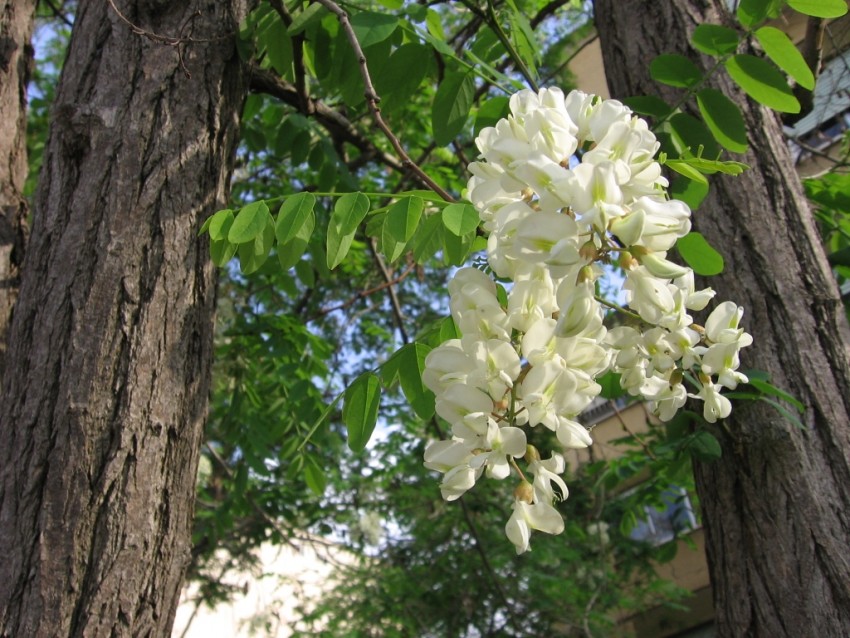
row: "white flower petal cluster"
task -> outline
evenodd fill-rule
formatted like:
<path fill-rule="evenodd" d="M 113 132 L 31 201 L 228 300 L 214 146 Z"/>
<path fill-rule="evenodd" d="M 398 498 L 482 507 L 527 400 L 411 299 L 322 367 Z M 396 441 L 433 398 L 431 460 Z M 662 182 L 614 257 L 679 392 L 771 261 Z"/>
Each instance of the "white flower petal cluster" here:
<path fill-rule="evenodd" d="M 510 100 L 511 115 L 481 132 L 476 141 L 481 161 L 471 163 L 468 196 L 478 211 L 487 236 L 487 263 L 497 277 L 510 282 L 502 302 L 494 279 L 474 267 L 460 269 L 449 284 L 451 316 L 463 337 L 445 342 L 426 357 L 423 383 L 437 395 L 436 412 L 452 426 L 452 439 L 430 443 L 425 452 L 425 467 L 444 473 L 441 488 L 444 499 L 456 500 L 483 475 L 501 480 L 515 473 L 521 478 L 506 533 L 520 553 L 528 550 L 531 530 L 555 534 L 563 531 L 563 521 L 552 503 L 567 496 L 564 458 L 556 452 L 545 462 L 527 441 L 525 427 L 550 429 L 564 448 L 584 448 L 593 442 L 577 417 L 601 391 L 596 377 L 610 370 L 620 373 L 623 389 L 646 400 L 661 419 L 671 419 L 690 396 L 704 401 L 704 418 L 711 423 L 728 415 L 732 406 L 719 391 L 747 380 L 738 370 L 739 350 L 753 341 L 739 326 L 743 309 L 724 301 L 711 313 L 704 328 L 694 324 L 690 312 L 704 309 L 715 294 L 711 289 L 696 291 L 692 271 L 667 259 L 667 251 L 690 230 L 690 210 L 685 203 L 668 198 L 661 167 L 654 157 L 660 145 L 646 123 L 621 103 L 574 91 L 565 96 L 558 88 L 518 92 Z M 618 263 L 625 272 L 624 292 L 631 324 L 607 330 L 595 286 L 605 264 Z M 686 371 L 693 371 L 697 391 L 690 394 L 683 383 Z"/>

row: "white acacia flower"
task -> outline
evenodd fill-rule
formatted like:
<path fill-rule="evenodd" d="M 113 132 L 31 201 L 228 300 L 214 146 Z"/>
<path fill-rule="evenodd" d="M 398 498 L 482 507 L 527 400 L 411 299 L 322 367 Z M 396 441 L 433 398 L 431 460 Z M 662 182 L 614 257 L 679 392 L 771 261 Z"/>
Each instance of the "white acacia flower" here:
<path fill-rule="evenodd" d="M 720 392 L 720 386 L 712 383 L 705 383 L 698 394 L 693 396 L 704 401 L 703 415 L 706 421 L 710 423 L 714 423 L 719 419 L 727 418 L 731 412 L 731 403 L 727 397 L 723 396 Z"/>
<path fill-rule="evenodd" d="M 508 539 L 515 545 L 517 554 L 523 553 L 530 550 L 530 539 L 531 531 L 535 530 L 550 534 L 560 534 L 564 529 L 563 519 L 556 509 L 550 504 L 542 502 L 530 504 L 517 498 L 514 503 L 512 515 L 506 525 L 505 530 Z"/>

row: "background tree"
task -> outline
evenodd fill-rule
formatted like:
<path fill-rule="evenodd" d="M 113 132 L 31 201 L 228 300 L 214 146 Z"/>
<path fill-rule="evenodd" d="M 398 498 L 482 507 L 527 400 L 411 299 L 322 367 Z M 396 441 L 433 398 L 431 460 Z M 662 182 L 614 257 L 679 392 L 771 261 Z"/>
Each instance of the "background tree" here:
<path fill-rule="evenodd" d="M 4 0 L 0 6 L 0 377 L 3 371 L 8 327 L 19 284 L 19 271 L 23 258 L 26 239 L 26 222 L 27 206 L 24 197 L 24 186 L 27 175 L 26 122 L 27 86 L 33 61 L 31 38 L 35 13 L 36 0 Z"/>
<path fill-rule="evenodd" d="M 0 634 L 12 636 L 83 635 L 167 635 L 188 558 L 196 469 L 209 383 L 215 277 L 203 242 L 195 237 L 199 222 L 226 199 L 246 81 L 235 47 L 236 27 L 248 8 L 242 3 L 121 3 L 81 2 L 58 90 L 34 211 L 32 233 L 13 321 L 0 412 L 0 541 L 7 550 L 0 568 Z"/>
<path fill-rule="evenodd" d="M 850 428 L 847 323 L 837 289 L 776 116 L 772 111 L 751 102 L 723 72 L 711 74 L 707 83 L 731 98 L 743 113 L 751 148 L 741 159 L 753 168 L 737 178 L 713 177 L 709 195 L 694 217 L 695 227 L 723 252 L 727 267 L 715 285 L 746 308 L 747 324 L 759 328 L 754 346 L 744 356 L 746 366 L 767 371 L 773 381 L 805 405 L 802 430 L 763 402 L 736 409 L 724 425 L 710 428 L 722 443 L 723 457 L 716 463 L 696 465 L 697 486 L 703 509 L 718 626 L 720 636 L 843 636 L 850 632 L 850 561 L 845 550 L 850 534 L 848 484 L 850 480 Z M 609 85 L 614 96 L 660 95 L 675 104 L 682 92 L 656 83 L 649 75 L 649 62 L 660 53 L 677 53 L 690 59 L 702 70 L 710 69 L 710 59 L 693 50 L 685 37 L 670 38 L 670 33 L 691 35 L 700 23 L 732 24 L 720 1 L 673 0 L 669 2 L 596 0 L 596 17 Z M 769 3 L 746 3 L 752 9 Z"/>

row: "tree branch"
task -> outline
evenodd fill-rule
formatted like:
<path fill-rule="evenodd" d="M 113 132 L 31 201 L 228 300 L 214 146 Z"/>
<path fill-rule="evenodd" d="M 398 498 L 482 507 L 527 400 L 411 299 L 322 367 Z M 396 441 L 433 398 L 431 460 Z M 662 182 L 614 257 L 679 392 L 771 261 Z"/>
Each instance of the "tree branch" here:
<path fill-rule="evenodd" d="M 337 4 L 332 0 L 314 0 L 336 15 L 356 56 L 364 86 L 364 94 L 367 105 L 376 123 L 390 142 L 396 152 L 402 159 L 403 166 L 417 175 L 419 179 L 446 201 L 451 202 L 455 201 L 451 195 L 430 178 L 409 156 L 398 139 L 383 119 L 378 105 L 380 98 L 374 88 L 368 68 L 366 58 L 348 18 L 348 14 Z"/>

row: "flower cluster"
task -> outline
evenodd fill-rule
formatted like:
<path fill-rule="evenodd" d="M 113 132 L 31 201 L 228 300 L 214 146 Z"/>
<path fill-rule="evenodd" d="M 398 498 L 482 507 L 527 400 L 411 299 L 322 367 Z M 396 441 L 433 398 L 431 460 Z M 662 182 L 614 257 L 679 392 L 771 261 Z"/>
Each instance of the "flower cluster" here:
<path fill-rule="evenodd" d="M 548 427 L 564 448 L 585 448 L 593 441 L 577 417 L 602 391 L 595 379 L 609 371 L 620 372 L 622 386 L 632 395 L 643 397 L 661 419 L 669 420 L 690 396 L 704 400 L 704 416 L 709 423 L 728 416 L 731 404 L 719 392 L 747 379 L 737 371 L 739 349 L 753 341 L 738 325 L 743 310 L 730 302 L 718 305 L 703 327 L 694 324 L 689 311 L 703 310 L 715 294 L 711 289 L 695 291 L 693 272 L 666 259 L 667 251 L 690 230 L 690 210 L 683 202 L 669 199 L 659 163 L 653 160 L 659 145 L 646 123 L 621 103 L 574 91 L 567 95 L 555 88 L 516 93 L 510 100 L 511 116 L 482 131 L 476 141 L 483 161 L 471 163 L 468 196 L 477 209 L 488 238 L 487 257 L 490 269 L 505 285 L 501 290 L 490 276 L 472 267 L 459 270 L 449 284 L 451 315 L 463 338 L 447 341 L 428 354 L 422 381 L 436 394 L 436 412 L 451 425 L 452 439 L 430 443 L 425 452 L 425 466 L 445 474 L 440 487 L 445 500 L 458 499 L 483 475 L 502 480 L 514 472 L 520 479 L 506 533 L 520 554 L 528 549 L 532 529 L 556 535 L 564 529 L 563 520 L 552 503 L 567 496 L 564 457 L 556 451 L 543 460 L 535 447 L 527 444 L 525 427 Z M 607 330 L 595 283 L 604 271 L 600 264 L 619 264 L 625 274 L 626 325 Z M 696 392 L 689 394 L 682 382 L 689 370 Z"/>

